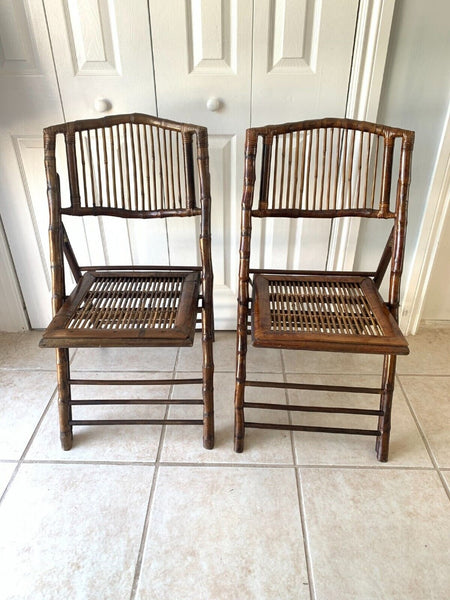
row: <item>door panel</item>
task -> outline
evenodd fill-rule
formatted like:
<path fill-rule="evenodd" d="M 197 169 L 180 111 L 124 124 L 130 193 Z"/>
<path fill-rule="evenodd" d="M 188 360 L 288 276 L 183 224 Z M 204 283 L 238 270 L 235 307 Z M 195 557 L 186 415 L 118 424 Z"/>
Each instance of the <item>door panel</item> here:
<path fill-rule="evenodd" d="M 150 4 L 157 100 L 160 116 L 203 125 L 208 127 L 212 201 L 212 247 L 214 271 L 216 323 L 220 326 L 234 327 L 236 295 L 236 250 L 238 246 L 239 214 L 239 200 L 242 189 L 241 175 L 243 167 L 243 146 L 245 130 L 250 124 L 252 3 L 248 1 L 230 0 L 152 0 Z M 169 229 L 170 244 L 179 245 L 175 237 L 179 233 L 174 229 Z"/>
<path fill-rule="evenodd" d="M 0 5 L 0 125 L 0 212 L 30 321 L 33 327 L 43 327 L 50 316 L 50 297 L 47 230 L 48 215 L 45 183 L 43 175 L 43 158 L 42 129 L 45 125 L 63 119 L 44 13 L 41 3 L 22 0 L 4 0 Z M 17 306 L 18 313 L 22 311 L 22 306 Z"/>
<path fill-rule="evenodd" d="M 253 51 L 252 120 L 252 126 L 332 116 L 344 116 L 350 72 L 358 7 L 358 0 L 338 0 L 333 2 L 318 0 L 259 0 L 255 3 Z"/>
<path fill-rule="evenodd" d="M 262 0 L 255 3 L 253 50 L 252 125 L 256 126 L 330 116 L 344 116 L 350 72 L 358 5 L 357 0 L 341 0 L 337 2 L 323 2 L 319 0 Z M 322 269 L 326 267 L 332 222 L 328 220 L 286 221 L 277 219 L 260 226 L 255 242 L 254 265 L 263 268 L 289 268 Z"/>
<path fill-rule="evenodd" d="M 158 109 L 160 116 L 206 125 L 212 134 L 232 134 L 248 126 L 250 109 L 252 7 L 249 1 L 227 0 L 151 0 L 150 8 Z M 207 109 L 207 101 L 215 97 L 220 102 L 215 110 Z"/>
<path fill-rule="evenodd" d="M 140 112 L 155 114 L 155 104 L 151 44 L 146 0 L 135 0 L 129 3 L 118 0 L 99 0 L 95 2 L 88 0 L 44 0 L 65 115 L 68 121 L 99 116 L 110 108 L 113 113 Z M 111 104 L 96 104 L 97 99 L 104 99 Z"/>
<path fill-rule="evenodd" d="M 147 2 L 143 0 L 133 0 L 132 4 L 117 0 L 63 0 L 44 0 L 66 121 L 100 117 L 104 114 L 138 112 L 156 114 L 151 43 Z M 143 222 L 138 224 L 131 220 L 102 217 L 94 219 L 83 218 L 83 227 L 72 221 L 68 227 L 68 233 L 74 247 L 79 248 L 90 264 L 95 264 L 128 265 L 134 263 L 157 264 L 166 260 L 168 255 L 166 225 L 164 221 L 154 224 Z M 64 165 L 60 163 L 58 170 L 64 169 Z M 99 154 L 104 154 L 100 143 Z"/>

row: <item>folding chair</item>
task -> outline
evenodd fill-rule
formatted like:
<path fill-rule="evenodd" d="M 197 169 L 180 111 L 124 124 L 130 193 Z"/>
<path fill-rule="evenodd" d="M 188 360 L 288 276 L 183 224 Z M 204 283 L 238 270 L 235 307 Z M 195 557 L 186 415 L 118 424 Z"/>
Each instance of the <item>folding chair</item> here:
<path fill-rule="evenodd" d="M 241 218 L 235 404 L 235 451 L 243 452 L 245 427 L 369 435 L 376 436 L 377 460 L 387 461 L 391 423 L 391 410 L 397 355 L 408 355 L 408 345 L 397 324 L 404 251 L 411 155 L 414 139 L 414 132 L 355 120 L 329 118 L 247 129 L 245 154 L 245 176 Z M 339 218 L 392 220 L 392 229 L 376 270 L 369 272 L 308 271 L 252 268 L 250 263 L 252 230 L 255 220 L 266 220 L 280 217 L 295 219 L 332 219 Z M 378 387 L 346 386 L 256 381 L 246 377 L 247 338 L 250 326 L 253 347 L 384 355 L 381 383 Z M 311 394 L 322 391 L 380 395 L 379 408 L 371 408 L 281 404 L 245 401 L 245 388 L 251 387 L 305 390 Z M 290 415 L 306 412 L 372 416 L 377 420 L 372 429 L 284 423 L 270 423 L 246 419 L 247 409 L 271 411 L 291 411 Z M 387 302 L 380 296 L 380 286 L 390 264 L 390 275 Z M 391 191 L 391 178 L 398 174 L 396 190 Z"/>
<path fill-rule="evenodd" d="M 213 319 L 210 217 L 210 189 L 207 129 L 203 127 L 169 121 L 141 114 L 130 114 L 61 124 L 44 129 L 45 162 L 50 216 L 49 231 L 53 319 L 43 335 L 39 346 L 56 348 L 60 433 L 63 450 L 72 448 L 73 426 L 120 424 L 203 424 L 203 446 L 210 449 L 214 444 L 213 395 Z M 200 246 L 192 239 L 194 254 L 200 257 L 196 266 L 144 265 L 80 265 L 67 234 L 66 219 L 87 217 L 101 220 L 107 216 L 125 219 L 196 218 Z M 202 345 L 202 378 L 105 380 L 71 378 L 68 349 L 108 347 L 177 347 L 192 346 L 199 314 L 201 321 Z M 204 413 L 200 419 L 120 419 L 116 420 L 80 419 L 73 415 L 74 405 L 119 404 L 181 404 L 202 404 Z M 121 385 L 176 385 L 185 383 L 201 385 L 203 398 L 196 400 L 125 399 L 121 400 L 72 400 L 72 386 Z M 64 139 L 64 157 L 58 167 L 67 170 L 67 194 L 63 193 L 56 165 L 60 139 Z M 76 283 L 72 292 L 66 292 L 67 273 L 64 257 Z M 144 243 L 156 244 L 149 231 Z"/>

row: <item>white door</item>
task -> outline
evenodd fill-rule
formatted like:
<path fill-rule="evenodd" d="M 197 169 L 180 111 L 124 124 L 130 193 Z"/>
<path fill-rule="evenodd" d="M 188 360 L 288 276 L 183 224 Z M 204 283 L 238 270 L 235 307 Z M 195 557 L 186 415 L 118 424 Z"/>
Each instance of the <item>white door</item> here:
<path fill-rule="evenodd" d="M 359 0 L 318 1 L 298 0 L 259 0 L 255 5 L 253 44 L 252 113 L 252 126 L 334 116 L 345 117 Z M 332 223 L 330 219 L 287 220 L 278 218 L 265 220 L 253 250 L 258 268 L 322 269 L 326 267 Z"/>
<path fill-rule="evenodd" d="M 22 0 L 1 0 L 0 8 L 0 212 L 31 324 L 36 327 L 43 326 L 50 315 L 50 280 L 47 237 L 48 219 L 45 178 L 43 168 L 42 128 L 47 124 L 63 119 L 52 55 L 46 27 L 45 14 L 41 2 Z M 1 261 L 8 261 L 4 253 Z M 9 325 L 2 320 L 3 328 Z"/>
<path fill-rule="evenodd" d="M 310 0 L 203 0 L 152 0 L 150 4 L 157 102 L 160 114 L 171 118 L 205 124 L 209 131 L 211 180 L 212 184 L 212 219 L 216 322 L 219 327 L 235 327 L 237 270 L 240 206 L 243 180 L 245 128 L 252 126 L 324 116 L 343 116 L 345 112 L 359 0 L 316 1 Z M 255 265 L 277 267 L 303 265 L 307 268 L 325 268 L 331 225 L 330 220 L 317 220 L 306 227 L 299 221 L 290 227 L 284 220 L 277 219 L 255 233 L 252 251 Z"/>
<path fill-rule="evenodd" d="M 250 124 L 251 112 L 252 2 L 245 0 L 194 0 L 187 2 L 180 0 L 154 0 L 150 3 L 154 56 L 156 91 L 159 114 L 168 118 L 205 125 L 208 129 L 211 180 L 212 224 L 212 247 L 214 274 L 214 296 L 215 322 L 218 327 L 234 328 L 236 315 L 236 253 L 239 225 L 238 205 L 242 186 L 243 163 L 242 159 L 245 130 Z"/>
<path fill-rule="evenodd" d="M 0 184 L 2 201 L 1 212 L 32 327 L 45 327 L 50 317 L 50 280 L 48 242 L 48 215 L 43 161 L 42 128 L 58 122 L 102 116 L 102 112 L 156 112 L 149 19 L 147 0 L 133 0 L 132 4 L 119 0 L 46 0 L 42 2 L 19 0 L 0 0 L 0 65 L 2 118 L 0 132 L 2 155 Z M 69 236 L 87 262 L 127 264 L 139 257 L 141 242 L 139 229 L 122 220 L 106 218 L 97 219 L 74 220 L 68 227 Z M 156 227 L 164 244 L 166 239 L 164 223 L 159 222 Z M 156 258 L 167 258 L 167 246 Z"/>
<path fill-rule="evenodd" d="M 101 116 L 97 111 L 106 109 L 106 113 L 143 112 L 208 126 L 210 137 L 210 158 L 213 216 L 212 220 L 216 321 L 218 327 L 235 327 L 238 237 L 244 161 L 243 148 L 245 129 L 252 125 L 324 116 L 344 116 L 350 73 L 358 7 L 358 0 L 162 0 L 124 2 L 120 0 L 47 0 L 31 3 L 33 13 L 25 0 L 0 0 L 10 13 L 23 5 L 30 42 L 11 40 L 11 24 L 0 25 L 1 52 L 34 47 L 41 65 L 46 60 L 41 80 L 26 72 L 14 72 L 15 85 L 6 93 L 2 84 L 2 104 L 8 103 L 9 111 L 2 122 L 2 143 L 10 148 L 6 162 L 0 166 L 1 198 L 13 195 L 17 202 L 2 202 L 1 209 L 32 327 L 45 326 L 50 308 L 47 239 L 47 213 L 42 164 L 41 127 L 62 120 Z M 300 222 L 289 230 L 284 223 L 271 224 L 262 232 L 255 258 L 261 264 L 296 266 L 298 259 L 308 266 L 323 266 L 329 241 L 330 224 L 323 221 L 307 231 Z M 76 243 L 84 246 L 87 259 L 105 258 L 111 263 L 143 260 L 156 264 L 158 256 L 149 256 L 140 227 L 124 223 L 115 225 L 107 218 L 94 231 L 97 241 L 89 247 L 82 236 L 89 223 L 79 230 Z M 160 256 L 175 264 L 191 260 L 185 252 L 179 223 L 167 225 L 159 221 L 159 236 L 171 242 L 170 250 L 163 244 Z M 19 105 L 20 95 L 36 99 L 32 109 Z M 287 243 L 284 248 L 273 241 L 277 226 Z M 25 203 L 15 191 L 19 188 L 26 189 Z M 23 134 L 32 136 L 26 140 L 27 153 L 21 148 Z M 38 96 L 39 84 L 44 88 L 45 100 Z M 16 226 L 25 221 L 27 233 Z M 318 263 L 318 249 L 326 251 Z M 57 79 L 51 70 L 53 57 Z M 3 170 L 12 171 L 5 180 Z"/>
<path fill-rule="evenodd" d="M 121 0 L 68 0 L 44 0 L 64 113 L 66 121 L 99 117 L 103 114 L 119 114 L 133 112 L 156 114 L 156 109 L 151 40 L 147 0 L 134 0 L 128 3 Z M 166 223 L 155 219 L 152 224 L 109 217 L 89 218 L 74 218 L 65 225 L 77 255 L 83 257 L 83 264 L 157 264 L 168 259 Z M 145 242 L 151 237 L 158 242 L 151 245 Z"/>

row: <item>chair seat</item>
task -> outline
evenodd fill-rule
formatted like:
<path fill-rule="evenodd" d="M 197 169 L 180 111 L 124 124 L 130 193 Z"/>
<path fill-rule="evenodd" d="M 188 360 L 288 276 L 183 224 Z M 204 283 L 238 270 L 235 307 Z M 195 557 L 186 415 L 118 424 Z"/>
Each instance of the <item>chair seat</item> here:
<path fill-rule="evenodd" d="M 200 271 L 109 271 L 90 271 L 84 274 L 70 296 L 64 303 L 46 330 L 40 343 L 40 347 L 80 347 L 147 346 L 192 346 L 194 337 L 200 286 Z"/>
<path fill-rule="evenodd" d="M 254 276 L 253 287 L 252 334 L 254 346 L 278 348 L 382 354 L 409 354 L 408 345 L 395 320 L 384 303 L 373 281 L 368 277 L 340 275 L 305 275 L 283 276 L 267 273 L 259 273 Z"/>

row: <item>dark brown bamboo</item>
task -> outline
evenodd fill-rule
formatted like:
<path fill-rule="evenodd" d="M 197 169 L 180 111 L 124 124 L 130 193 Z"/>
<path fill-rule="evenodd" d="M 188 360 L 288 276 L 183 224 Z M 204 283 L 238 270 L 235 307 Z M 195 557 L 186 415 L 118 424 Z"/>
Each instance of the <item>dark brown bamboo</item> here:
<path fill-rule="evenodd" d="M 395 378 L 396 360 L 396 356 L 392 355 L 386 355 L 384 360 L 383 369 L 382 384 L 383 390 L 380 399 L 380 408 L 381 414 L 378 421 L 378 426 L 380 433 L 377 439 L 376 449 L 378 461 L 387 462 L 389 451 L 389 443 L 391 427 L 391 415 Z"/>
<path fill-rule="evenodd" d="M 240 257 L 239 270 L 238 305 L 236 375 L 235 402 L 235 427 L 234 446 L 236 452 L 242 452 L 245 432 L 244 410 L 243 406 L 244 400 L 246 373 L 247 331 L 249 295 L 249 272 L 251 229 L 251 210 L 253 199 L 256 176 L 255 169 L 255 164 L 257 145 L 257 136 L 254 131 L 247 129 L 245 151 L 245 164 L 244 187 L 242 202 L 241 223 Z"/>
<path fill-rule="evenodd" d="M 196 207 L 195 192 L 194 178 L 193 171 L 193 162 L 192 139 L 192 132 L 183 131 L 184 160 L 185 166 L 185 174 L 187 189 L 186 187 L 187 198 L 187 202 L 186 204 L 188 208 L 193 209 Z"/>
<path fill-rule="evenodd" d="M 379 436 L 380 432 L 377 430 L 373 430 L 350 428 L 327 427 L 321 426 L 310 426 L 285 424 L 258 423 L 260 422 L 246 422 L 246 426 L 251 428 L 279 430 L 296 431 L 315 432 L 341 434 L 359 435 L 370 436 Z"/>
<path fill-rule="evenodd" d="M 304 405 L 280 404 L 262 402 L 244 402 L 244 408 L 256 408 L 266 410 L 291 411 L 296 412 L 311 412 L 335 414 L 347 414 L 366 415 L 379 416 L 384 414 L 382 410 L 370 409 L 362 409 L 343 407 L 329 407 Z"/>
<path fill-rule="evenodd" d="M 204 419 L 203 444 L 205 448 L 210 449 L 214 446 L 214 418 L 213 395 L 213 380 L 214 372 L 213 351 L 212 347 L 214 338 L 213 295 L 213 274 L 211 250 L 211 215 L 210 206 L 211 200 L 210 191 L 209 159 L 207 133 L 205 129 L 198 129 L 197 134 L 197 148 L 200 202 L 202 210 L 200 242 L 200 251 L 202 262 L 202 363 L 203 384 L 202 390 L 204 405 Z M 196 199 L 193 197 L 194 205 Z"/>
<path fill-rule="evenodd" d="M 64 255 L 70 268 L 76 282 L 80 280 L 82 276 L 81 270 L 79 265 L 75 254 L 68 237 L 64 226 L 62 224 L 63 248 Z"/>
<path fill-rule="evenodd" d="M 102 426 L 109 425 L 113 426 L 122 425 L 202 425 L 203 421 L 199 419 L 107 419 L 103 420 L 97 419 L 86 419 L 82 420 L 78 419 L 73 419 L 69 421 L 71 426 Z"/>
<path fill-rule="evenodd" d="M 403 262 L 411 154 L 415 134 L 409 131 L 366 122 L 346 119 L 320 119 L 248 129 L 246 137 L 244 186 L 242 204 L 238 300 L 235 406 L 235 451 L 242 452 L 246 427 L 366 435 L 376 436 L 377 460 L 387 461 L 396 354 L 408 354 L 407 344 L 397 326 L 400 284 Z M 358 272 L 297 271 L 291 270 L 250 268 L 252 218 L 282 217 L 297 218 L 333 218 L 345 217 L 393 219 L 393 228 L 376 271 Z M 248 380 L 246 374 L 247 335 L 250 322 L 254 347 L 385 354 L 381 387 L 344 386 Z M 380 395 L 379 409 L 281 404 L 245 400 L 245 387 L 278 388 Z M 244 408 L 274 410 L 363 415 L 378 417 L 378 429 L 369 429 L 266 423 L 245 420 Z M 401 140 L 400 161 L 395 208 L 391 199 L 391 186 L 396 140 Z M 378 290 L 390 263 L 389 301 L 384 302 Z M 260 171 L 256 174 L 256 156 L 259 137 L 262 141 L 263 154 Z M 254 187 L 258 176 L 260 192 L 257 207 L 253 206 Z M 297 141 L 295 154 L 292 150 L 294 135 Z M 249 293 L 250 283 L 253 287 L 253 300 Z M 271 169 L 268 156 L 275 161 Z M 272 200 L 267 202 L 269 188 Z"/>
<path fill-rule="evenodd" d="M 44 129 L 45 162 L 50 216 L 49 236 L 52 279 L 52 303 L 54 318 L 44 334 L 40 346 L 56 348 L 60 428 L 62 447 L 67 450 L 72 446 L 72 427 L 80 425 L 103 424 L 203 424 L 203 444 L 207 449 L 214 446 L 213 377 L 214 370 L 213 355 L 214 324 L 212 291 L 213 279 L 211 252 L 211 205 L 207 130 L 203 127 L 160 119 L 142 114 L 130 114 L 73 122 Z M 80 266 L 63 226 L 64 215 L 81 216 L 85 215 L 135 218 L 200 217 L 200 261 L 198 265 L 180 267 L 135 265 L 103 266 Z M 200 321 L 202 334 L 202 377 L 158 380 L 70 379 L 69 347 L 192 346 L 196 326 Z M 136 404 L 203 405 L 202 419 L 150 419 L 82 420 L 72 417 L 72 405 L 132 405 Z M 72 385 L 110 386 L 202 385 L 202 399 L 71 399 Z M 56 137 L 59 133 L 65 135 L 71 205 L 62 208 L 55 156 Z M 78 283 L 70 295 L 66 294 L 64 276 L 64 255 Z M 200 199 L 197 205 L 195 194 L 197 173 Z M 194 154 L 199 168 L 194 171 Z"/>
<path fill-rule="evenodd" d="M 69 184 L 71 195 L 71 202 L 73 206 L 78 207 L 80 206 L 80 195 L 78 181 L 78 174 L 76 158 L 75 143 L 75 134 L 73 131 L 69 131 L 65 138 L 67 159 L 68 163 Z"/>
<path fill-rule="evenodd" d="M 81 400 L 70 400 L 70 406 L 81 405 L 203 405 L 203 399 L 196 400 L 192 399 L 85 399 Z"/>

